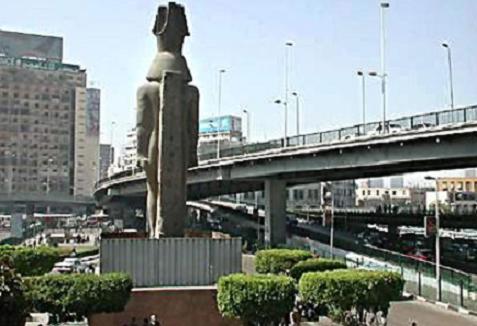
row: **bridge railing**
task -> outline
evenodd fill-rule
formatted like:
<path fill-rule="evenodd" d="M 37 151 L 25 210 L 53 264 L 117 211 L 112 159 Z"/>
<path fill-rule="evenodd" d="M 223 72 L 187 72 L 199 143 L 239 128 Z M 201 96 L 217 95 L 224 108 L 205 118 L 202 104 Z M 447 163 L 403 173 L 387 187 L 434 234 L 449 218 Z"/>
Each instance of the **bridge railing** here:
<path fill-rule="evenodd" d="M 284 140 L 283 138 L 272 140 L 266 142 L 254 143 L 236 147 L 222 148 L 220 151 L 220 158 L 237 156 L 256 153 L 272 149 L 284 147 L 285 140 L 287 147 L 292 147 L 317 144 L 323 144 L 352 139 L 369 135 L 379 135 L 382 122 L 371 122 L 366 124 L 358 124 L 353 126 L 332 130 L 288 137 Z M 386 127 L 392 133 L 429 128 L 428 129 L 441 126 L 458 123 L 477 122 L 477 105 L 451 110 L 446 110 L 422 114 L 390 120 L 386 120 Z M 129 176 L 142 172 L 141 167 L 133 170 L 122 171 L 112 176 L 99 180 L 96 185 L 96 189 L 103 183 Z M 199 161 L 208 161 L 215 160 L 217 156 L 217 152 L 213 150 L 202 153 L 199 153 Z"/>
<path fill-rule="evenodd" d="M 402 131 L 417 130 L 427 128 L 432 128 L 455 123 L 463 123 L 477 121 L 477 106 L 470 106 L 453 110 L 446 110 L 390 120 L 386 120 L 386 128 L 392 133 L 397 133 Z M 368 135 L 379 135 L 382 122 L 371 122 L 366 124 L 358 124 L 353 126 L 337 129 L 314 133 L 287 137 L 286 142 L 287 147 L 329 143 L 338 141 L 351 139 Z M 243 146 L 220 149 L 220 158 L 254 153 L 269 149 L 284 147 L 284 138 L 261 143 L 248 144 Z M 217 156 L 217 152 L 213 150 L 207 152 L 201 153 L 200 160 L 214 160 Z"/>

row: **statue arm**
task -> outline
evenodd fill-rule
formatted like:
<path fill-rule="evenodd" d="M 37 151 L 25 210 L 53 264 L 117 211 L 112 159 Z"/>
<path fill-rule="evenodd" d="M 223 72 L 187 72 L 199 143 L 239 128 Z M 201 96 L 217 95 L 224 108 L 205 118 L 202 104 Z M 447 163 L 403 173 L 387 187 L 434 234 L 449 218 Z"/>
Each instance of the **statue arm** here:
<path fill-rule="evenodd" d="M 156 112 L 158 109 L 159 89 L 155 83 L 151 82 L 139 87 L 137 94 L 137 115 L 136 126 L 137 148 L 137 157 L 139 162 L 146 160 L 150 157 L 149 148 L 150 138 L 153 132 L 156 127 L 155 123 L 156 119 Z"/>

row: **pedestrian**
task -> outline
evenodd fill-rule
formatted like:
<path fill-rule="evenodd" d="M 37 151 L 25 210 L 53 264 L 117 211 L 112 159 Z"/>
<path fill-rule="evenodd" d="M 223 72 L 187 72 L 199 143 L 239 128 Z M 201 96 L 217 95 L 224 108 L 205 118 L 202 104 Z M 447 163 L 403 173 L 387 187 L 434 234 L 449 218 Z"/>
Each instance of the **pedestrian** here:
<path fill-rule="evenodd" d="M 138 324 L 136 322 L 136 317 L 132 317 L 130 326 L 138 326 Z"/>
<path fill-rule="evenodd" d="M 150 324 L 148 325 L 155 326 L 161 326 L 161 324 L 159 320 L 157 318 L 155 314 L 154 314 L 150 316 Z"/>

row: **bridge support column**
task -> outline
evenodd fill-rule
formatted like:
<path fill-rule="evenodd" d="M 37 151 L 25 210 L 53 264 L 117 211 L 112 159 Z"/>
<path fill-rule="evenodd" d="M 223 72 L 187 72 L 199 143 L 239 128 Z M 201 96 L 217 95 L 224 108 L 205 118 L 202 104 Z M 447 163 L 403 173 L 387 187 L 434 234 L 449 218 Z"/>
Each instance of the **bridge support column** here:
<path fill-rule="evenodd" d="M 286 243 L 286 184 L 284 180 L 265 180 L 265 244 L 268 246 L 273 246 Z"/>

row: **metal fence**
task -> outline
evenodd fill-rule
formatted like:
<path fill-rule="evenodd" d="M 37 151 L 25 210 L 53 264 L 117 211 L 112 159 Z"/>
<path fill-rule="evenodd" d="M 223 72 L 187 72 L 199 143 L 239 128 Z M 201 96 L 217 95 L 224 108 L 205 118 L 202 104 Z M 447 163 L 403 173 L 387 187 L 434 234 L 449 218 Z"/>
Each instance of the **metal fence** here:
<path fill-rule="evenodd" d="M 342 260 L 350 267 L 374 270 L 381 270 L 392 271 L 400 273 L 405 281 L 404 289 L 410 293 L 424 297 L 431 300 L 437 300 L 440 292 L 440 301 L 465 308 L 477 313 L 477 285 L 475 277 L 470 274 L 447 267 L 441 266 L 441 279 L 437 283 L 435 275 L 435 266 L 432 262 L 419 261 L 390 251 L 374 249 L 363 254 L 360 249 L 351 251 L 335 248 L 333 257 L 332 258 Z M 293 237 L 296 241 L 294 244 L 316 253 L 322 257 L 331 258 L 329 247 L 327 244 L 307 238 Z"/>
<path fill-rule="evenodd" d="M 123 272 L 130 275 L 135 287 L 172 286 L 193 286 L 214 284 L 220 276 L 241 272 L 241 254 L 242 245 L 241 238 L 223 239 L 199 238 L 165 238 L 161 239 L 102 239 L 100 249 L 100 273 L 117 272 Z"/>

